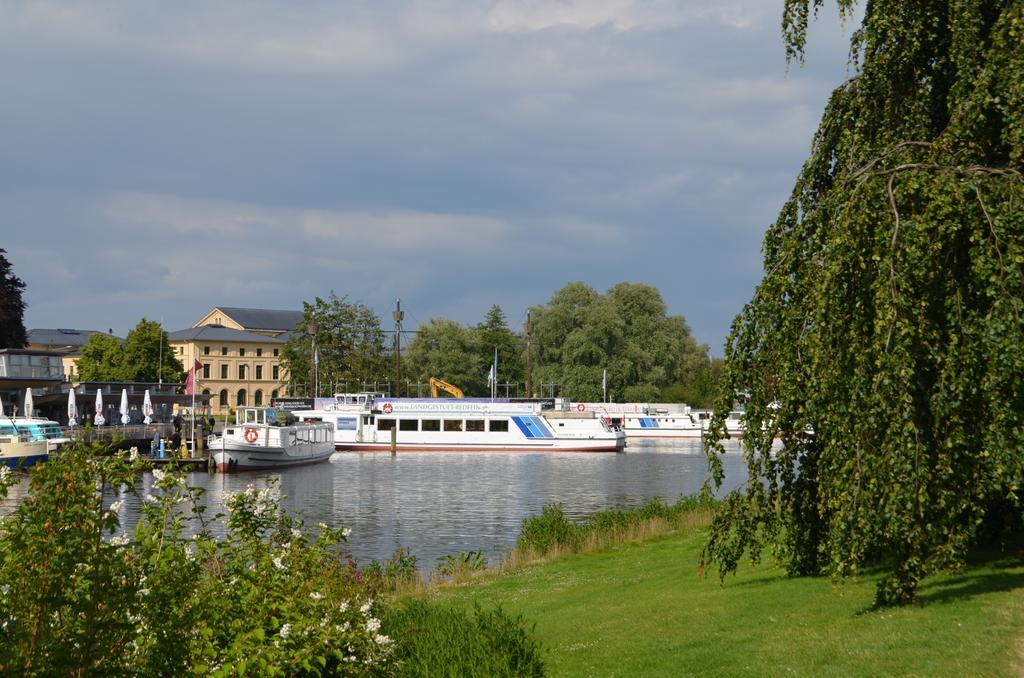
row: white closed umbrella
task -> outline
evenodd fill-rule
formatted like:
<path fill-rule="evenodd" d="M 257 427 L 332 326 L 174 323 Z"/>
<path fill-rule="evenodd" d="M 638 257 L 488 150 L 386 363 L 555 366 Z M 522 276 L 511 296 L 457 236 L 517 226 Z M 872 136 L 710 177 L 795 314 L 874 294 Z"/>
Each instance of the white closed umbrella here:
<path fill-rule="evenodd" d="M 121 416 L 120 418 L 122 425 L 127 425 L 130 419 L 128 415 L 128 396 L 127 389 L 123 387 L 121 396 L 120 407 Z"/>
<path fill-rule="evenodd" d="M 153 412 L 153 407 L 151 401 L 151 397 L 148 388 L 144 393 L 144 399 L 142 409 L 144 416 L 145 414 L 144 423 L 147 425 L 151 424 L 151 415 Z"/>
<path fill-rule="evenodd" d="M 102 426 L 105 422 L 105 418 L 103 414 L 103 409 L 102 390 L 98 387 L 96 392 L 95 411 L 94 424 L 97 426 Z"/>
<path fill-rule="evenodd" d="M 34 403 L 33 396 L 31 388 L 26 388 L 26 391 L 24 405 L 24 416 L 27 418 L 31 418 L 34 413 Z"/>
<path fill-rule="evenodd" d="M 67 409 L 68 419 L 68 424 L 71 428 L 77 426 L 77 409 L 75 392 L 74 388 L 70 388 L 69 392 Z"/>

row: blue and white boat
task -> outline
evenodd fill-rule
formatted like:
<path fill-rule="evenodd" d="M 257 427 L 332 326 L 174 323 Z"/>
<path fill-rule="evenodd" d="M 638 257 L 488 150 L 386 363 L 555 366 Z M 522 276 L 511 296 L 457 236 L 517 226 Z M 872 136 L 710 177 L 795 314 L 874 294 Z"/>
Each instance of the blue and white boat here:
<path fill-rule="evenodd" d="M 27 433 L 0 433 L 0 466 L 5 466 L 12 469 L 23 469 L 44 461 L 48 458 L 47 445 L 45 440 L 32 440 Z"/>
<path fill-rule="evenodd" d="M 361 402 L 343 393 L 334 405 L 311 410 L 296 411 L 294 415 L 305 421 L 323 421 L 332 424 L 336 449 L 354 451 L 388 451 L 393 447 L 398 451 L 438 451 L 621 452 L 625 445 L 625 437 L 622 431 L 605 423 L 591 412 L 582 412 L 568 408 L 566 403 L 557 401 L 552 409 L 537 402 L 516 402 L 505 399 L 388 398 L 380 397 Z"/>

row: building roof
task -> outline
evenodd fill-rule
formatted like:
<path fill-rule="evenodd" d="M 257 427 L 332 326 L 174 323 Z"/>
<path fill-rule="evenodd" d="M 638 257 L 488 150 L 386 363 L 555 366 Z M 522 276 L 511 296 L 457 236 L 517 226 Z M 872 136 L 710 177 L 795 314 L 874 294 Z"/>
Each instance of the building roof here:
<path fill-rule="evenodd" d="M 218 325 L 205 325 L 203 326 L 190 328 L 169 333 L 168 337 L 170 342 L 199 341 L 208 341 L 213 342 L 218 341 L 281 344 L 287 343 L 279 338 L 256 333 L 228 328 Z"/>
<path fill-rule="evenodd" d="M 27 334 L 27 344 L 51 347 L 81 347 L 87 344 L 91 334 L 107 334 L 99 331 L 60 328 L 58 329 L 30 329 Z"/>
<path fill-rule="evenodd" d="M 243 327 L 250 330 L 274 330 L 283 332 L 293 330 L 303 319 L 304 315 L 302 311 L 277 310 L 216 306 L 219 310 Z"/>

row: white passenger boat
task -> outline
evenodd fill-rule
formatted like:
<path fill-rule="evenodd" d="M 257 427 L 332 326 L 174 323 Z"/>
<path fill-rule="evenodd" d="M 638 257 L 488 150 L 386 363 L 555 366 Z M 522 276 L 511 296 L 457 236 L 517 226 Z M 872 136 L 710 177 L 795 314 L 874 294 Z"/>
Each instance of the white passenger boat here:
<path fill-rule="evenodd" d="M 396 451 L 580 451 L 619 452 L 625 447 L 625 434 L 597 417 L 593 412 L 582 412 L 568 408 L 544 408 L 540 402 L 512 402 L 502 399 L 377 398 L 364 406 L 345 402 L 347 396 L 339 396 L 336 406 L 294 412 L 302 420 L 329 422 L 333 429 L 336 449 L 358 451 L 389 451 L 393 438 Z"/>
<path fill-rule="evenodd" d="M 219 471 L 226 472 L 275 469 L 316 463 L 328 460 L 334 451 L 334 443 L 331 425 L 320 422 L 292 423 L 292 418 L 284 413 L 279 417 L 275 410 L 263 408 L 243 408 L 237 411 L 235 425 L 226 427 L 220 436 L 214 435 L 209 437 L 208 446 Z"/>
<path fill-rule="evenodd" d="M 691 408 L 684 404 L 664 403 L 574 403 L 570 406 L 580 411 L 592 411 L 611 425 L 621 427 L 628 438 L 701 439 L 705 428 L 693 415 Z"/>

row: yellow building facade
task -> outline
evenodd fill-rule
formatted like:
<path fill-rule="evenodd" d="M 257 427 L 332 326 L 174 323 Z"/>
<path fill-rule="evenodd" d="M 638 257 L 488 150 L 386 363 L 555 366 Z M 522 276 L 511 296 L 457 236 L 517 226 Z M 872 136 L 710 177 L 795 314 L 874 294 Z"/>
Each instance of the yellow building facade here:
<path fill-rule="evenodd" d="M 302 319 L 302 312 L 228 307 L 218 307 L 203 316 L 192 328 L 170 333 L 169 340 L 176 357 L 187 370 L 197 363 L 195 391 L 211 395 L 211 410 L 216 415 L 241 406 L 268 406 L 271 398 L 287 396 L 287 377 L 280 361 L 280 355 L 287 341 L 288 334 Z"/>

